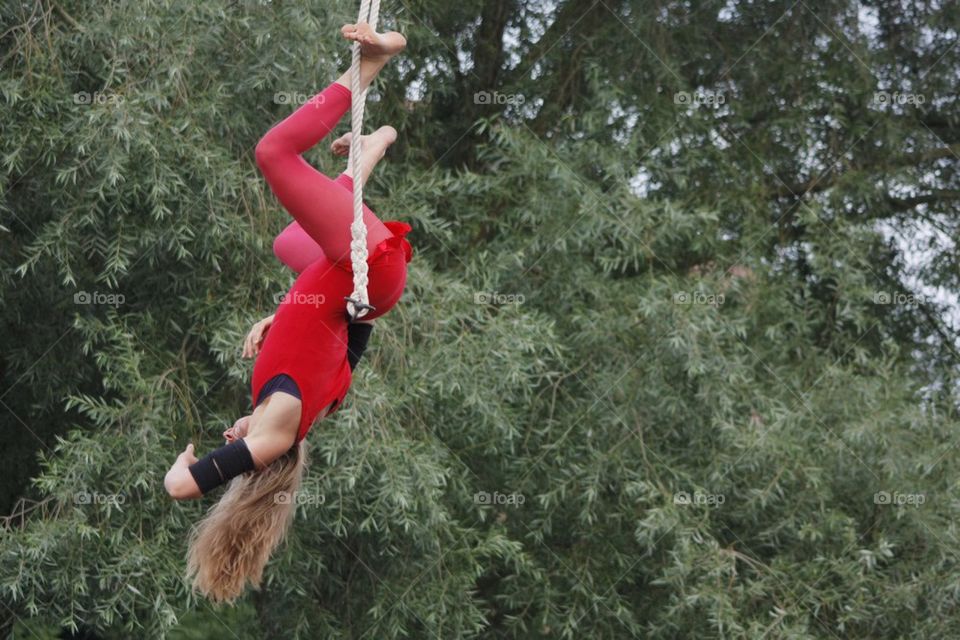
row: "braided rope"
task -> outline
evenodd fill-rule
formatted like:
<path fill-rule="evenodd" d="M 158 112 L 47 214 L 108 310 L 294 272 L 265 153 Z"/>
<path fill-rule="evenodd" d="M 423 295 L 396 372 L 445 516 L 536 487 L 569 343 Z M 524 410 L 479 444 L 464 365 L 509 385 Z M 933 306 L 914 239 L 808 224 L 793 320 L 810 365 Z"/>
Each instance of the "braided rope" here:
<path fill-rule="evenodd" d="M 347 301 L 347 310 L 352 320 L 356 320 L 367 314 L 369 310 L 362 305 L 369 305 L 368 290 L 368 268 L 367 229 L 363 219 L 363 183 L 361 153 L 361 138 L 367 90 L 361 91 L 360 65 L 362 56 L 360 42 L 354 42 L 352 48 L 351 83 L 352 103 L 351 101 L 352 133 L 349 158 L 353 183 L 353 221 L 351 227 L 351 258 L 354 289 L 350 299 L 360 302 L 360 306 L 351 301 Z M 375 31 L 378 19 L 380 0 L 361 0 L 358 22 L 367 22 Z"/>

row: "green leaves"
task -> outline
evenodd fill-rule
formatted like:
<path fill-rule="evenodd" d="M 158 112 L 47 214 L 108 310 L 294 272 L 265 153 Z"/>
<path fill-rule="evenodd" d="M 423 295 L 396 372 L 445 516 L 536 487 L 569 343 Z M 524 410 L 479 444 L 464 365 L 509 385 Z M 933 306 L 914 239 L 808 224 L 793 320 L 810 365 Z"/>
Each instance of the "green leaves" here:
<path fill-rule="evenodd" d="M 4 347 L 0 352 L 0 422 L 5 438 L 0 597 L 16 637 L 63 626 L 107 636 L 400 638 L 405 637 L 831 637 L 916 638 L 956 636 L 956 398 L 956 324 L 948 304 L 957 294 L 955 125 L 956 11 L 897 2 L 733 3 L 720 9 L 618 2 L 384 4 L 383 21 L 406 32 L 411 45 L 375 84 L 367 123 L 395 125 L 401 133 L 365 193 L 381 218 L 409 221 L 414 254 L 404 298 L 378 325 L 344 409 L 310 432 L 312 460 L 290 537 L 268 566 L 264 587 L 233 609 L 214 610 L 191 596 L 182 580 L 186 534 L 208 504 L 173 504 L 160 479 L 188 440 L 202 450 L 219 445 L 221 430 L 249 410 L 250 363 L 238 357 L 250 324 L 271 312 L 293 279 L 270 253 L 272 238 L 290 221 L 253 166 L 253 147 L 267 128 L 332 80 L 349 58 L 337 32 L 357 7 L 258 1 L 192 3 L 177 1 L 146 3 L 62 1 L 41 10 L 15 2 L 1 7 L 0 270 Z M 345 167 L 322 143 L 305 158 L 331 176 Z M 876 103 L 877 94 L 926 97 L 926 101 Z"/>

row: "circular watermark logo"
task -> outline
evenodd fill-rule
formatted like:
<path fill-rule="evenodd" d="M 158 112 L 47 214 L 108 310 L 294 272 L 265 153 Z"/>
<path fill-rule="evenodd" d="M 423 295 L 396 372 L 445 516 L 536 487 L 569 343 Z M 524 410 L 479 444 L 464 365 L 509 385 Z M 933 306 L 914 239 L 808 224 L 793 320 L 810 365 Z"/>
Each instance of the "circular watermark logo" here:
<path fill-rule="evenodd" d="M 321 505 L 325 504 L 325 495 L 321 493 L 302 491 L 292 492 L 283 491 L 275 493 L 274 497 L 275 504 L 313 505 Z"/>
<path fill-rule="evenodd" d="M 275 296 L 275 304 L 291 304 L 306 305 L 318 307 L 326 303 L 324 294 L 317 294 L 296 291 L 292 292 L 284 293 Z"/>
<path fill-rule="evenodd" d="M 518 507 L 524 504 L 525 500 L 525 495 L 520 493 L 506 493 L 481 491 L 474 494 L 474 503 L 479 505 L 488 506 L 509 506 Z"/>
<path fill-rule="evenodd" d="M 874 494 L 874 504 L 881 505 L 910 506 L 918 507 L 926 503 L 926 495 L 923 493 L 903 493 L 896 491 L 891 492 L 885 491 L 879 491 Z"/>
<path fill-rule="evenodd" d="M 496 91 L 479 91 L 474 93 L 473 99 L 474 104 L 483 105 L 522 105 L 525 101 L 525 95 L 517 93 L 503 93 Z"/>
<path fill-rule="evenodd" d="M 74 304 L 87 305 L 106 305 L 115 307 L 119 307 L 125 303 L 125 297 L 122 293 L 92 291 L 94 292 L 82 291 L 74 292 L 73 300 Z"/>
<path fill-rule="evenodd" d="M 719 506 L 725 503 L 725 494 L 715 494 L 696 491 L 692 493 L 685 491 L 679 491 L 674 494 L 673 499 L 674 504 L 684 506 L 691 505 Z"/>
<path fill-rule="evenodd" d="M 508 293 L 480 291 L 474 293 L 474 304 L 505 305 L 519 305 L 525 303 L 525 295 L 518 293 Z"/>
<path fill-rule="evenodd" d="M 79 491 L 74 494 L 73 499 L 75 504 L 82 505 L 103 505 L 107 504 L 119 506 L 126 502 L 126 496 L 121 493 L 114 494 L 110 493 L 104 493 L 85 491 Z"/>

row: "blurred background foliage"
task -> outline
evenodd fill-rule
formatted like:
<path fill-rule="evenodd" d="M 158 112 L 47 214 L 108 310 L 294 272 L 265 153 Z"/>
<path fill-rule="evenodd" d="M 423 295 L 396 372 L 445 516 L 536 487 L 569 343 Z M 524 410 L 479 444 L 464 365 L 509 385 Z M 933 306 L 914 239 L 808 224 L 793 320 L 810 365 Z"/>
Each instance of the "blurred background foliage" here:
<path fill-rule="evenodd" d="M 206 451 L 249 405 L 249 363 L 240 359 L 241 339 L 293 281 L 271 252 L 272 237 L 289 221 L 256 170 L 252 151 L 261 134 L 328 83 L 349 61 L 338 27 L 356 17 L 355 3 L 281 0 L 10 0 L 0 5 L 0 305 L 0 426 L 3 430 L 0 549 L 0 632 L 11 637 L 612 638 L 924 638 L 960 636 L 957 479 L 958 209 L 960 14 L 949 2 L 523 0 L 384 1 L 381 25 L 405 32 L 409 48 L 383 74 L 369 97 L 367 125 L 393 124 L 401 134 L 366 192 L 379 215 L 412 223 L 415 254 L 404 299 L 377 327 L 345 409 L 311 431 L 312 464 L 292 535 L 268 567 L 265 585 L 235 608 L 214 608 L 190 596 L 183 581 L 186 533 L 210 503 L 174 504 L 163 494 L 161 475 L 188 439 Z M 329 174 L 345 167 L 322 143 L 307 158 Z"/>

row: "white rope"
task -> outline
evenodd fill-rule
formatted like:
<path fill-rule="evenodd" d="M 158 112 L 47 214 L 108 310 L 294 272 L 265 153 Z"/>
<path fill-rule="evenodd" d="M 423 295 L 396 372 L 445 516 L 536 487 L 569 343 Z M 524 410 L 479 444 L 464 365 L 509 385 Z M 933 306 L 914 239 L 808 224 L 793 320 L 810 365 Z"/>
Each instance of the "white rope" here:
<path fill-rule="evenodd" d="M 361 91 L 360 67 L 361 63 L 361 44 L 355 41 L 352 48 L 351 81 L 352 101 L 351 105 L 352 125 L 352 134 L 349 158 L 353 183 L 353 222 L 351 226 L 351 258 L 354 289 L 350 297 L 363 305 L 369 305 L 367 286 L 368 282 L 368 270 L 367 229 L 363 219 L 363 183 L 361 155 L 361 140 L 365 103 L 367 91 Z M 367 22 L 375 31 L 378 19 L 380 0 L 361 0 L 358 22 Z M 353 320 L 359 319 L 368 313 L 368 309 L 348 301 L 347 310 Z"/>

